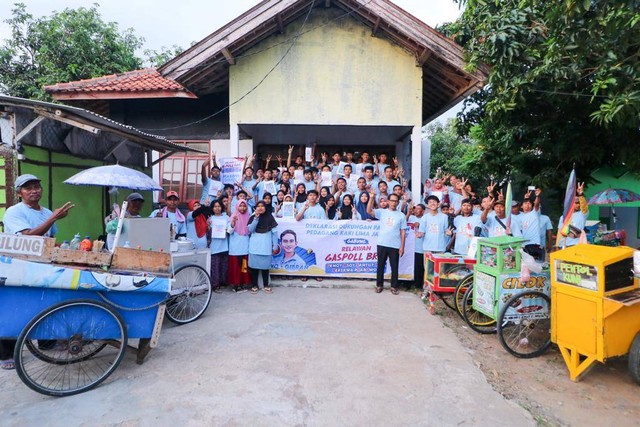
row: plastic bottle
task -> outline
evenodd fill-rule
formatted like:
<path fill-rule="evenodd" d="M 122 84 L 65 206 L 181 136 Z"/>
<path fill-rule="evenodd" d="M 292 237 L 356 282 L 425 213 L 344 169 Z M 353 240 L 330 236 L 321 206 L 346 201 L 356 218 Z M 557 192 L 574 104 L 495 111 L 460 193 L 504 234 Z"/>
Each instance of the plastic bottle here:
<path fill-rule="evenodd" d="M 70 245 L 68 241 L 66 240 L 60 245 L 60 249 L 70 249 Z"/>
<path fill-rule="evenodd" d="M 80 248 L 81 238 L 79 233 L 75 233 L 74 237 L 69 244 L 70 245 L 70 249 L 75 250 L 79 250 Z"/>
<path fill-rule="evenodd" d="M 93 242 L 91 241 L 90 236 L 85 236 L 85 238 L 81 241 L 80 245 L 80 249 L 83 251 L 91 251 L 93 246 Z"/>

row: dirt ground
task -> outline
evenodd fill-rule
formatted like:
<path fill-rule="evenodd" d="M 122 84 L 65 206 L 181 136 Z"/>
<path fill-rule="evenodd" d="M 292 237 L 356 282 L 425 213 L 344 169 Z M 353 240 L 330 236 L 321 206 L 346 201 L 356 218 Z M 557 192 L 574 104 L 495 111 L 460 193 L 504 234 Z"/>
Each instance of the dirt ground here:
<path fill-rule="evenodd" d="M 576 383 L 570 380 L 568 371 L 558 348 L 554 345 L 542 356 L 532 359 L 518 359 L 506 352 L 499 342 L 495 334 L 481 335 L 470 329 L 458 315 L 438 301 L 436 305 L 436 316 L 440 317 L 444 324 L 453 330 L 463 345 L 471 354 L 491 385 L 506 398 L 516 402 L 531 413 L 539 426 L 595 426 L 614 425 L 618 427 L 640 425 L 640 386 L 633 382 L 628 372 L 626 358 L 613 359 L 604 364 L 597 364 Z M 430 316 L 429 312 L 425 309 L 425 316 Z"/>

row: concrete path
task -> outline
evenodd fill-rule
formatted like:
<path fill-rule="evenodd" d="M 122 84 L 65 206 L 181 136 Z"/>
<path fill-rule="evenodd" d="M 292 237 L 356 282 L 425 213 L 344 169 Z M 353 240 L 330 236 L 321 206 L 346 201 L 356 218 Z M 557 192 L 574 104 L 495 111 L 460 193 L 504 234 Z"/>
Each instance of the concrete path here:
<path fill-rule="evenodd" d="M 36 393 L 24 386 L 13 372 L 1 371 L 0 423 L 4 426 L 94 426 L 107 425 L 130 426 L 300 426 L 520 426 L 535 425 L 530 414 L 492 390 L 481 372 L 450 330 L 440 324 L 439 317 L 429 315 L 416 295 L 404 292 L 393 297 L 387 289 L 379 295 L 368 289 L 275 288 L 273 294 L 216 294 L 206 314 L 196 322 L 181 327 L 165 323 L 159 346 L 151 352 L 142 366 L 136 365 L 133 353 L 128 354 L 113 375 L 95 390 L 69 398 L 50 398 Z"/>

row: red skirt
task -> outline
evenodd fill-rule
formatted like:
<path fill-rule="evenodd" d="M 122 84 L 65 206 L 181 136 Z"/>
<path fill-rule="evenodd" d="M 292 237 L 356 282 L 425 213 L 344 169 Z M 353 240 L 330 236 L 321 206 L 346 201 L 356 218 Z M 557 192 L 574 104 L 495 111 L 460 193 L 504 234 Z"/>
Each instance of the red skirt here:
<path fill-rule="evenodd" d="M 242 256 L 228 256 L 227 284 L 231 286 L 238 286 L 247 285 L 251 284 L 251 280 L 248 268 L 248 255 Z"/>

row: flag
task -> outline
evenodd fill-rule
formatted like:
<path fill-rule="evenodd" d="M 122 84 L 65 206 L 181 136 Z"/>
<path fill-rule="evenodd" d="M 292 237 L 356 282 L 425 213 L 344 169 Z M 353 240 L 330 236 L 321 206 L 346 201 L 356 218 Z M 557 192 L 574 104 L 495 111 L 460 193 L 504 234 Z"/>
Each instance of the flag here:
<path fill-rule="evenodd" d="M 506 223 L 507 227 L 511 227 L 511 207 L 513 198 L 512 196 L 512 192 L 511 183 L 509 179 L 507 186 L 506 194 L 505 199 L 505 203 Z"/>
<path fill-rule="evenodd" d="M 569 228 L 574 210 L 574 205 L 576 197 L 576 187 L 577 189 L 575 169 L 572 169 L 567 185 L 565 195 L 563 209 L 563 221 L 562 225 L 558 231 L 556 239 L 556 246 L 560 246 L 560 241 L 569 234 Z"/>

